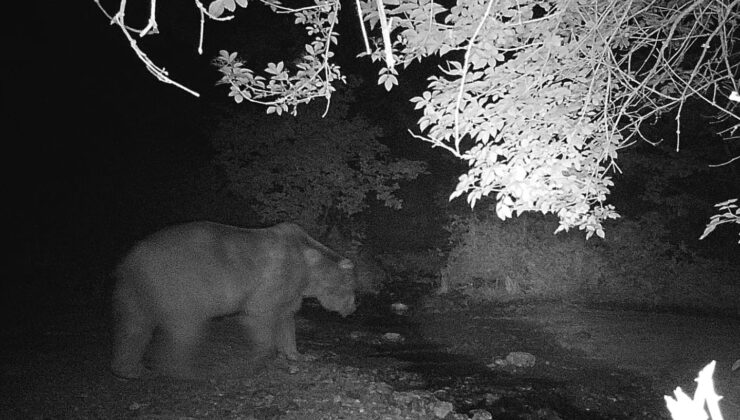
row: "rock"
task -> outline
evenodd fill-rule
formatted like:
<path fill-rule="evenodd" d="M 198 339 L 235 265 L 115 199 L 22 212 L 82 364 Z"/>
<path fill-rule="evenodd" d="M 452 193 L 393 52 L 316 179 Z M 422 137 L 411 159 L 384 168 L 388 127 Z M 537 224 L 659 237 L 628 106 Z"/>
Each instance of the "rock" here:
<path fill-rule="evenodd" d="M 441 400 L 445 400 L 449 399 L 448 389 L 440 389 L 435 391 L 434 390 L 433 394 L 437 399 Z"/>
<path fill-rule="evenodd" d="M 511 352 L 507 355 L 506 359 L 507 363 L 516 367 L 530 367 L 534 366 L 536 361 L 536 357 L 530 353 L 524 352 Z"/>
<path fill-rule="evenodd" d="M 388 384 L 383 382 L 379 382 L 374 384 L 374 388 L 376 393 L 383 395 L 391 395 L 393 392 L 393 388 Z"/>
<path fill-rule="evenodd" d="M 408 306 L 402 303 L 398 302 L 391 304 L 391 310 L 395 313 L 399 315 L 404 315 L 408 310 Z"/>
<path fill-rule="evenodd" d="M 500 358 L 495 358 L 492 362 L 486 365 L 489 369 L 492 369 L 504 367 L 508 365 L 508 363 L 506 359 Z"/>
<path fill-rule="evenodd" d="M 306 354 L 302 354 L 299 360 L 305 362 L 313 362 L 317 360 L 318 360 L 318 356 L 313 354 L 305 353 Z"/>
<path fill-rule="evenodd" d="M 475 420 L 492 420 L 492 414 L 486 410 L 482 409 L 475 409 L 470 411 L 468 415 L 470 419 Z"/>
<path fill-rule="evenodd" d="M 435 417 L 440 418 L 445 418 L 448 414 L 452 412 L 454 408 L 452 404 L 453 403 L 441 401 L 434 404 L 433 410 Z"/>
<path fill-rule="evenodd" d="M 394 343 L 400 343 L 404 341 L 404 338 L 398 333 L 394 333 L 388 332 L 390 333 L 384 333 L 382 337 L 384 341 Z"/>
<path fill-rule="evenodd" d="M 537 410 L 534 414 L 535 414 L 537 419 L 550 420 L 563 420 L 556 411 L 553 410 L 548 408 L 542 408 Z"/>
<path fill-rule="evenodd" d="M 511 352 L 504 358 L 496 358 L 490 363 L 486 365 L 488 368 L 493 369 L 511 366 L 521 368 L 526 368 L 534 366 L 536 361 L 536 357 L 530 353 L 526 352 Z"/>
<path fill-rule="evenodd" d="M 491 405 L 497 402 L 501 399 L 501 395 L 499 395 L 491 393 L 486 393 L 484 397 L 485 399 L 486 404 L 490 406 Z"/>

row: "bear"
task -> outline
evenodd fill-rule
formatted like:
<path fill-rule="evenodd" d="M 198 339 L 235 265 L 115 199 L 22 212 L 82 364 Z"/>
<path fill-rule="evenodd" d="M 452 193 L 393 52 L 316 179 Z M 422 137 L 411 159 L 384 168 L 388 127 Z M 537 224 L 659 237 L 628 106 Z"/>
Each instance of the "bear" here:
<path fill-rule="evenodd" d="M 172 226 L 157 232 L 136 243 L 114 270 L 115 284 L 113 291 L 114 346 L 111 370 L 118 378 L 131 379 L 140 378 L 145 371 L 142 359 L 156 329 L 162 333 L 165 340 L 165 351 L 157 368 L 165 375 L 180 378 L 194 378 L 194 352 L 203 337 L 209 321 L 217 317 L 237 314 L 252 342 L 256 355 L 267 355 L 277 352 L 292 360 L 299 359 L 295 336 L 295 316 L 304 297 L 315 297 L 325 309 L 347 316 L 355 311 L 355 283 L 354 264 L 314 239 L 298 226 L 291 223 L 282 223 L 268 228 L 248 229 L 206 221 L 198 221 Z"/>

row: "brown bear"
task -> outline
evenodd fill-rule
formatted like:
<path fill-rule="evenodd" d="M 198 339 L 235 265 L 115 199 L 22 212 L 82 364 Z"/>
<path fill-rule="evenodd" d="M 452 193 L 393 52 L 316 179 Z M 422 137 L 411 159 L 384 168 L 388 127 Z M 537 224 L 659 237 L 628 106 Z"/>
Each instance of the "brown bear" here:
<path fill-rule="evenodd" d="M 323 307 L 346 316 L 355 311 L 353 263 L 316 241 L 297 225 L 286 223 L 263 229 L 246 229 L 210 222 L 194 222 L 166 228 L 138 242 L 129 252 L 115 271 L 116 283 L 113 296 L 113 310 L 115 325 L 112 370 L 115 375 L 125 378 L 139 378 L 144 371 L 142 359 L 156 329 L 163 333 L 166 345 L 158 367 L 165 374 L 177 377 L 193 377 L 193 352 L 203 336 L 209 320 L 218 316 L 238 314 L 254 345 L 256 354 L 264 355 L 277 351 L 294 360 L 299 356 L 296 346 L 294 316 L 304 297 L 316 297 Z"/>

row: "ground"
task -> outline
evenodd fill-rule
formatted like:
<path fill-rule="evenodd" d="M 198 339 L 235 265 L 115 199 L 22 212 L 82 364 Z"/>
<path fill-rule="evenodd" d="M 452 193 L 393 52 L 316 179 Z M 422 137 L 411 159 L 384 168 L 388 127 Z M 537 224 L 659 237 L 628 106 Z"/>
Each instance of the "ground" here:
<path fill-rule="evenodd" d="M 731 372 L 730 365 L 740 357 L 740 322 L 737 318 L 648 312 L 616 307 L 610 308 L 552 302 L 523 302 L 503 304 L 470 304 L 453 296 L 436 296 L 424 285 L 418 284 L 363 299 L 357 313 L 345 319 L 322 310 L 315 301 L 306 301 L 298 319 L 298 345 L 307 360 L 296 362 L 276 360 L 257 370 L 244 365 L 249 346 L 232 318 L 215 321 L 199 362 L 212 373 L 202 381 L 173 380 L 153 375 L 140 380 L 122 381 L 109 374 L 110 333 L 104 312 L 71 312 L 35 328 L 5 332 L 0 357 L 0 419 L 130 418 L 155 419 L 211 418 L 256 419 L 423 419 L 435 418 L 556 419 L 669 419 L 662 396 L 679 386 L 693 392 L 696 373 L 713 358 L 718 361 L 715 377 L 726 419 L 740 418 L 740 371 Z M 528 352 L 537 359 L 533 367 L 518 367 L 492 362 L 514 351 Z M 404 302 L 409 310 L 399 314 L 391 312 L 391 303 Z M 400 334 L 389 339 L 386 333 Z"/>

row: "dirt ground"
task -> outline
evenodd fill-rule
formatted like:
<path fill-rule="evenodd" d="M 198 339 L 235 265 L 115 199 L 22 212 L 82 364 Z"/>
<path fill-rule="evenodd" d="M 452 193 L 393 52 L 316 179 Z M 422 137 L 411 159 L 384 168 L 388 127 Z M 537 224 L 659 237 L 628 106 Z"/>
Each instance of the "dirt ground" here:
<path fill-rule="evenodd" d="M 177 381 L 152 374 L 138 381 L 120 381 L 107 371 L 110 335 L 105 314 L 74 312 L 26 331 L 5 332 L 0 357 L 0 419 L 106 419 L 125 418 L 158 419 L 220 418 L 231 419 L 488 419 L 668 419 L 663 397 L 679 385 L 693 393 L 695 375 L 709 360 L 718 360 L 715 378 L 725 419 L 740 419 L 740 371 L 731 372 L 730 365 L 740 357 L 740 319 L 707 317 L 572 305 L 550 302 L 472 305 L 447 297 L 411 296 L 390 292 L 376 298 L 364 299 L 357 313 L 345 319 L 321 310 L 315 302 L 307 301 L 298 318 L 298 345 L 307 360 L 298 362 L 276 360 L 257 370 L 245 365 L 250 345 L 232 319 L 215 321 L 199 361 L 211 374 L 201 381 Z M 530 368 L 494 363 L 514 351 L 531 353 L 536 361 Z M 391 303 L 404 302 L 409 310 L 400 314 L 390 311 Z"/>
<path fill-rule="evenodd" d="M 582 305 L 538 302 L 506 306 L 480 305 L 463 311 L 455 309 L 452 318 L 443 312 L 427 317 L 427 334 L 438 331 L 437 340 L 460 352 L 490 359 L 504 356 L 511 351 L 525 351 L 537 356 L 537 366 L 519 371 L 517 375 L 557 379 L 564 388 L 573 390 L 571 402 L 605 418 L 669 418 L 664 406 L 663 395 L 671 395 L 676 385 L 693 395 L 697 373 L 712 360 L 718 361 L 714 376 L 717 393 L 724 396 L 720 405 L 726 419 L 740 419 L 740 371 L 731 372 L 732 363 L 740 358 L 740 319 L 640 311 L 614 307 L 610 308 Z M 486 334 L 472 334 L 484 330 Z"/>

